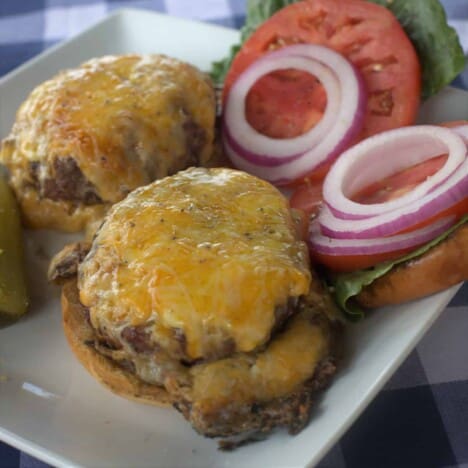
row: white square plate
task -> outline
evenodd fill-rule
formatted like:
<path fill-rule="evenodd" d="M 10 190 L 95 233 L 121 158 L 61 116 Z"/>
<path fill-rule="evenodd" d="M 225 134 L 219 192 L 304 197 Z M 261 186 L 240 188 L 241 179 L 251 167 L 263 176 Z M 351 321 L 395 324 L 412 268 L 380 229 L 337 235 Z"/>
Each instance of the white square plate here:
<path fill-rule="evenodd" d="M 348 326 L 347 359 L 331 387 L 317 405 L 310 425 L 297 436 L 291 437 L 280 430 L 264 441 L 227 453 L 217 451 L 216 442 L 197 435 L 175 410 L 148 407 L 121 399 L 101 387 L 76 361 L 69 350 L 61 329 L 59 291 L 45 284 L 47 257 L 58 250 L 67 237 L 45 232 L 27 233 L 28 269 L 31 284 L 32 304 L 30 312 L 22 321 L 0 331 L 0 439 L 56 466 L 109 466 L 208 467 L 275 466 L 302 467 L 316 464 L 368 404 L 444 308 L 457 288 L 401 307 L 378 311 L 361 323 Z M 77 37 L 46 52 L 0 80 L 0 138 L 8 134 L 17 108 L 32 88 L 61 69 L 76 66 L 83 61 L 95 56 L 133 52 L 146 53 L 164 53 L 190 62 L 207 71 L 212 60 L 222 57 L 239 36 L 236 31 L 141 11 L 125 10 L 113 15 Z M 468 93 L 447 89 L 425 105 L 421 112 L 421 120 L 429 122 L 467 118 Z"/>

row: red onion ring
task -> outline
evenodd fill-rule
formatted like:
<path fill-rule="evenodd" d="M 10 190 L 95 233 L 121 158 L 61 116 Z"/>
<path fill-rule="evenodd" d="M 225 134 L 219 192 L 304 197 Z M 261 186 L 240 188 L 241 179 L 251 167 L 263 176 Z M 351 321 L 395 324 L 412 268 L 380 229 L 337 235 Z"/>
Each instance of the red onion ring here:
<path fill-rule="evenodd" d="M 424 244 L 443 232 L 457 221 L 456 215 L 444 217 L 423 228 L 401 233 L 461 203 L 462 209 L 468 211 L 468 137 L 468 125 L 450 129 L 428 125 L 402 128 L 385 132 L 369 138 L 343 153 L 326 176 L 323 189 L 325 204 L 318 217 L 312 224 L 309 241 L 312 250 L 325 256 L 362 256 L 403 251 Z M 449 153 L 444 166 L 405 195 L 385 203 L 363 204 L 352 201 L 349 197 L 366 186 L 443 153 Z"/>
<path fill-rule="evenodd" d="M 288 156 L 276 157 L 271 157 L 267 155 L 261 155 L 253 153 L 240 146 L 234 138 L 232 138 L 228 129 L 223 122 L 222 127 L 223 137 L 225 146 L 229 148 L 228 156 L 229 154 L 234 153 L 232 160 L 235 163 L 240 158 L 239 164 L 242 165 L 244 160 L 248 159 L 249 160 L 255 161 L 255 166 L 266 167 L 270 167 L 281 166 L 302 156 L 301 153 Z M 240 154 L 244 157 L 235 156 Z"/>
<path fill-rule="evenodd" d="M 282 185 L 286 185 L 295 179 L 292 172 L 288 171 L 290 164 L 289 160 L 283 164 L 274 166 L 267 166 L 257 165 L 249 162 L 243 158 L 231 147 L 226 139 L 223 142 L 226 153 L 235 167 L 262 178 L 270 182 L 275 185 L 281 186 Z"/>
<path fill-rule="evenodd" d="M 338 256 L 371 255 L 396 251 L 400 251 L 421 245 L 430 241 L 447 230 L 455 222 L 455 217 L 451 216 L 440 220 L 431 225 L 409 233 L 384 238 L 360 239 L 339 239 L 331 238 L 320 233 L 320 229 L 317 222 L 312 223 L 310 233 L 309 242 L 312 249 L 319 254 Z"/>
<path fill-rule="evenodd" d="M 327 47 L 310 44 L 302 44 L 286 47 L 266 55 L 247 68 L 234 84 L 227 98 L 223 118 L 223 139 L 228 156 L 237 167 L 259 176 L 279 185 L 290 182 L 311 172 L 320 165 L 333 159 L 345 148 L 361 129 L 365 113 L 366 96 L 363 80 L 352 64 L 339 54 Z M 271 138 L 256 131 L 248 122 L 245 116 L 246 97 L 252 86 L 263 76 L 273 71 L 290 68 L 299 69 L 317 76 L 327 92 L 327 105 L 324 115 L 318 124 L 306 133 L 297 137 L 281 139 Z"/>
<path fill-rule="evenodd" d="M 451 130 L 455 132 L 460 136 L 461 136 L 465 143 L 468 145 L 468 125 L 461 125 L 463 126 L 452 127 Z"/>
<path fill-rule="evenodd" d="M 451 176 L 434 190 L 423 197 L 399 209 L 369 218 L 355 219 L 342 219 L 337 217 L 325 206 L 321 212 L 319 220 L 322 233 L 327 236 L 344 239 L 363 239 L 377 237 L 386 237 L 410 228 L 421 220 L 427 219 L 438 214 L 467 199 L 467 212 L 468 210 L 468 159 L 466 159 Z"/>
<path fill-rule="evenodd" d="M 281 159 L 286 156 L 302 154 L 322 138 L 324 133 L 332 124 L 339 109 L 340 97 L 341 92 L 338 80 L 332 71 L 320 62 L 311 60 L 307 57 L 276 52 L 272 52 L 259 59 L 242 74 L 234 84 L 228 96 L 224 113 L 225 130 L 230 140 L 239 141 L 238 146 L 244 149 L 253 159 L 257 156 L 272 159 Z M 246 98 L 253 85 L 262 77 L 274 71 L 287 69 L 295 69 L 307 72 L 318 78 L 325 88 L 329 101 L 323 117 L 317 125 L 304 134 L 291 138 L 279 139 L 269 137 L 260 133 L 251 126 L 245 117 L 246 109 Z"/>
<path fill-rule="evenodd" d="M 323 193 L 325 202 L 335 217 L 347 220 L 369 218 L 403 208 L 416 201 L 420 203 L 422 198 L 441 184 L 457 169 L 466 158 L 467 148 L 462 138 L 451 129 L 434 126 L 426 125 L 401 128 L 384 132 L 373 136 L 359 143 L 343 153 L 328 173 L 323 186 Z M 383 203 L 378 203 L 370 205 L 358 203 L 351 200 L 349 196 L 370 183 L 383 178 L 443 153 L 448 153 L 448 157 L 443 167 L 433 175 L 406 194 L 396 199 Z"/>

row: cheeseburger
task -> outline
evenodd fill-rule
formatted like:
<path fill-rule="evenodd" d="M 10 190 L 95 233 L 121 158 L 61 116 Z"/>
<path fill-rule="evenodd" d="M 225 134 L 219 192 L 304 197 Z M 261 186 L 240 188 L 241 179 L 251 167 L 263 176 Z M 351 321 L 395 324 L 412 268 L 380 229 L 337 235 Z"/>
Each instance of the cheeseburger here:
<path fill-rule="evenodd" d="M 191 65 L 163 55 L 134 55 L 96 57 L 73 69 L 66 70 L 36 87 L 19 108 L 13 128 L 0 149 L 0 162 L 9 169 L 11 183 L 21 208 L 24 220 L 31 227 L 75 231 L 80 231 L 101 218 L 111 205 L 123 199 L 133 189 L 191 166 L 205 165 L 211 157 L 213 150 L 215 111 L 215 99 L 212 84 L 206 75 Z"/>
<path fill-rule="evenodd" d="M 138 189 L 109 210 L 91 245 L 83 243 L 64 250 L 52 262 L 50 274 L 57 281 L 64 281 L 62 300 L 64 329 L 72 350 L 91 374 L 117 394 L 145 403 L 173 405 L 192 425 L 196 431 L 210 437 L 223 437 L 222 447 L 229 448 L 278 426 L 284 426 L 294 434 L 308 422 L 314 395 L 327 385 L 336 369 L 341 325 L 335 307 L 320 282 L 310 270 L 307 248 L 300 236 L 298 222 L 289 209 L 288 201 L 271 184 L 237 170 L 192 168 Z"/>

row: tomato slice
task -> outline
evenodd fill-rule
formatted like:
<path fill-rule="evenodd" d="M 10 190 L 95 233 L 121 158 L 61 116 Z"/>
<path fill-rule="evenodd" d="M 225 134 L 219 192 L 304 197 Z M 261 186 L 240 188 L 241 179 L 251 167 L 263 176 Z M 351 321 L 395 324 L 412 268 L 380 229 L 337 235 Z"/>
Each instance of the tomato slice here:
<path fill-rule="evenodd" d="M 321 84 L 309 74 L 295 70 L 280 71 L 269 74 L 259 79 L 248 93 L 246 101 L 246 118 L 250 125 L 260 132 L 274 138 L 291 138 L 304 133 L 320 121 L 325 110 L 327 102 L 326 94 Z"/>
<path fill-rule="evenodd" d="M 260 26 L 244 44 L 235 58 L 226 78 L 224 88 L 224 99 L 239 75 L 251 64 L 266 52 L 292 44 L 307 43 L 325 45 L 344 55 L 359 69 L 366 83 L 368 95 L 365 123 L 359 139 L 389 129 L 411 124 L 415 119 L 419 104 L 421 77 L 420 65 L 413 46 L 393 14 L 384 7 L 361 0 L 305 0 L 285 7 Z M 260 132 L 275 138 L 284 138 L 300 135 L 319 121 L 326 106 L 326 95 L 322 86 L 312 75 L 296 70 L 281 70 L 262 77 L 253 87 L 246 100 L 246 116 L 251 125 Z"/>
<path fill-rule="evenodd" d="M 371 184 L 352 196 L 351 199 L 357 203 L 368 204 L 384 203 L 388 201 L 393 200 L 402 196 L 413 189 L 422 182 L 442 168 L 447 159 L 447 155 L 440 155 L 391 175 L 383 179 Z"/>
<path fill-rule="evenodd" d="M 309 182 L 300 186 L 295 190 L 290 199 L 290 203 L 291 207 L 301 211 L 305 214 L 306 218 L 309 219 L 311 215 L 317 215 L 323 200 L 322 195 L 323 184 L 321 180 L 315 183 Z"/>

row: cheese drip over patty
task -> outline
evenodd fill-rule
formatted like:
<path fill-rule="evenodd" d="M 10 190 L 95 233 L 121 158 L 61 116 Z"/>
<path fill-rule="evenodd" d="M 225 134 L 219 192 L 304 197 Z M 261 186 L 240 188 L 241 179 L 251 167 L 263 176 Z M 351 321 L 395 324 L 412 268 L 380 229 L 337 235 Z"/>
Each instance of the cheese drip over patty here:
<path fill-rule="evenodd" d="M 308 293 L 311 280 L 306 246 L 300 239 L 287 201 L 278 190 L 266 182 L 242 172 L 228 169 L 211 169 L 193 168 L 138 189 L 112 208 L 97 234 L 91 251 L 79 269 L 80 300 L 90 311 L 91 321 L 94 327 L 119 340 L 123 329 L 133 327 L 143 331 L 146 338 L 172 356 L 192 360 L 231 353 L 235 351 L 247 352 L 257 348 L 267 341 L 276 322 L 278 307 L 287 307 L 291 299 Z"/>

